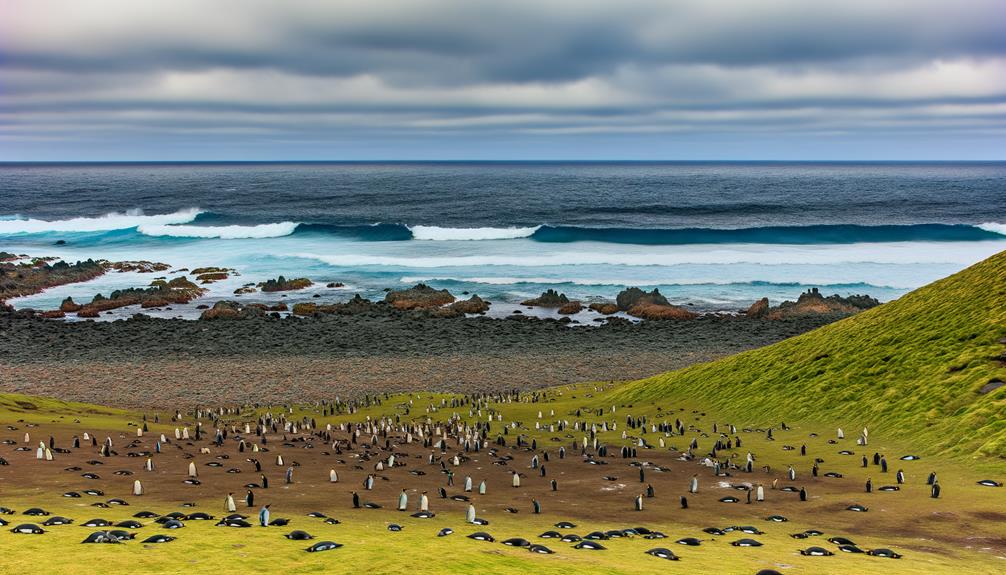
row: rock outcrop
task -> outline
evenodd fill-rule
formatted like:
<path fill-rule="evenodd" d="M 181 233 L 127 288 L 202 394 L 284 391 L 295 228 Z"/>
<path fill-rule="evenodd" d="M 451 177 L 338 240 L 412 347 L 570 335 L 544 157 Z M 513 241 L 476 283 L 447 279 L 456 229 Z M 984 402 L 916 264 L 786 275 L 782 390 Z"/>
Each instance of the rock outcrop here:
<path fill-rule="evenodd" d="M 817 288 L 813 288 L 801 294 L 796 302 L 786 301 L 775 307 L 768 307 L 768 299 L 763 299 L 753 305 L 746 313 L 747 317 L 774 320 L 811 315 L 850 315 L 876 306 L 881 303 L 874 298 L 867 295 L 854 295 L 843 297 L 836 294 L 826 297 L 821 294 Z"/>
<path fill-rule="evenodd" d="M 426 309 L 437 308 L 454 302 L 456 298 L 446 290 L 436 290 L 424 284 L 418 284 L 412 288 L 405 290 L 391 291 L 386 294 L 385 302 L 400 310 Z"/>
<path fill-rule="evenodd" d="M 76 312 L 78 317 L 87 318 L 98 317 L 100 313 L 114 309 L 138 304 L 145 308 L 163 307 L 173 304 L 185 304 L 202 295 L 206 290 L 189 281 L 184 275 L 168 280 L 158 279 L 151 283 L 150 287 L 144 288 L 132 288 L 113 291 L 107 299 L 101 294 L 97 294 L 90 303 L 80 306 Z M 76 306 L 71 300 L 62 302 L 68 306 Z"/>
<path fill-rule="evenodd" d="M 578 301 L 571 301 L 559 307 L 558 313 L 564 315 L 571 315 L 579 313 L 583 308 L 582 304 Z"/>
<path fill-rule="evenodd" d="M 759 319 L 764 317 L 768 314 L 770 307 L 768 298 L 763 298 L 751 305 L 745 313 L 746 316 L 753 319 Z"/>
<path fill-rule="evenodd" d="M 104 274 L 108 266 L 106 262 L 91 260 L 81 261 L 71 264 L 61 260 L 50 264 L 50 258 L 39 258 L 28 262 L 0 264 L 0 303 L 7 299 L 35 294 L 52 287 L 91 280 Z"/>
<path fill-rule="evenodd" d="M 539 308 L 560 308 L 569 303 L 569 299 L 565 297 L 565 294 L 560 294 L 550 287 L 546 292 L 542 292 L 540 296 L 531 300 L 526 300 L 520 303 L 521 306 L 535 306 Z"/>
<path fill-rule="evenodd" d="M 695 319 L 699 315 L 681 307 L 672 305 L 655 287 L 650 293 L 635 287 L 631 287 L 617 294 L 616 301 L 617 308 L 635 317 L 652 320 L 664 320 L 668 319 L 679 320 Z"/>
<path fill-rule="evenodd" d="M 682 307 L 671 305 L 662 305 L 646 303 L 640 303 L 629 309 L 627 313 L 635 317 L 648 320 L 688 320 L 697 318 L 699 314 L 690 311 Z"/>
<path fill-rule="evenodd" d="M 589 305 L 589 309 L 590 309 L 604 315 L 611 315 L 616 313 L 620 310 L 616 304 L 612 303 L 604 302 L 606 303 L 593 303 Z"/>
<path fill-rule="evenodd" d="M 472 295 L 472 297 L 467 300 L 459 300 L 447 306 L 452 310 L 462 314 L 483 314 L 489 311 L 490 303 L 484 300 L 477 295 Z"/>
<path fill-rule="evenodd" d="M 636 287 L 631 287 L 619 293 L 616 297 L 616 304 L 619 310 L 627 311 L 636 306 L 642 304 L 648 304 L 664 306 L 671 306 L 670 302 L 655 288 L 652 292 L 646 292 Z"/>
<path fill-rule="evenodd" d="M 257 285 L 264 292 L 270 292 L 289 291 L 303 289 L 311 286 L 313 283 L 310 279 L 304 278 L 286 279 L 284 276 L 280 276 L 276 279 L 270 279 Z"/>

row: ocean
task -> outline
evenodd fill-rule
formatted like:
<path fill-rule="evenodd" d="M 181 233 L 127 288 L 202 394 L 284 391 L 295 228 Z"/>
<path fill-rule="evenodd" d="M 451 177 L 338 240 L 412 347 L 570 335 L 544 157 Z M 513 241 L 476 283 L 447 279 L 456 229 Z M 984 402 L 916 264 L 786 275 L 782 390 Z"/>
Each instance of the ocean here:
<path fill-rule="evenodd" d="M 186 268 L 217 266 L 237 269 L 241 275 L 213 285 L 206 301 L 229 298 L 238 286 L 278 276 L 312 278 L 316 287 L 287 297 L 289 302 L 318 295 L 326 301 L 346 300 L 356 293 L 379 300 L 387 288 L 399 289 L 421 282 L 456 294 L 476 293 L 497 303 L 494 314 L 503 314 L 550 287 L 582 300 L 612 299 L 626 285 L 660 289 L 672 302 L 709 312 L 734 312 L 765 296 L 774 304 L 815 286 L 828 294 L 866 293 L 884 302 L 1006 249 L 1006 163 L 744 163 L 392 162 L 388 163 L 272 163 L 0 164 L 0 251 L 68 259 L 151 260 Z M 108 274 L 89 283 L 61 287 L 11 302 L 17 307 L 54 308 L 68 295 L 88 301 L 95 294 L 150 283 L 149 274 Z M 191 317 L 193 311 L 173 310 L 162 313 Z M 342 289 L 324 288 L 329 282 L 342 282 Z"/>

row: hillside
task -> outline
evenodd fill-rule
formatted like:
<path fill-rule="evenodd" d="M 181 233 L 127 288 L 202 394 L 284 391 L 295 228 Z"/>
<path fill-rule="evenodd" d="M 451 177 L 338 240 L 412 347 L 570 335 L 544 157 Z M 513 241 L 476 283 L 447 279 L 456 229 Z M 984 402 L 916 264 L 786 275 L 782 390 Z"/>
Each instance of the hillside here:
<path fill-rule="evenodd" d="M 987 392 L 1006 376 L 1006 251 L 956 274 L 912 292 L 899 299 L 844 320 L 761 349 L 635 382 L 626 386 L 616 397 L 626 403 L 688 397 L 703 407 L 753 422 L 801 421 L 845 426 L 852 434 L 861 425 L 906 439 L 935 453 L 1006 458 L 1006 385 Z"/>

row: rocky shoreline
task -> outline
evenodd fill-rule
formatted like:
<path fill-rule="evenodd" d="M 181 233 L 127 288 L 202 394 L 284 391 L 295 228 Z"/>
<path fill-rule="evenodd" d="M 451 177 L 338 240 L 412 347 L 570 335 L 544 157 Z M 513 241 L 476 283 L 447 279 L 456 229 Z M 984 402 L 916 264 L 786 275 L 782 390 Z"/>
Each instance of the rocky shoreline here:
<path fill-rule="evenodd" d="M 327 314 L 309 317 L 250 317 L 242 321 L 200 321 L 142 318 L 111 322 L 64 322 L 0 313 L 0 389 L 84 401 L 102 401 L 137 407 L 173 402 L 188 405 L 209 401 L 241 401 L 252 397 L 274 401 L 303 401 L 379 391 L 437 390 L 463 392 L 537 388 L 564 383 L 634 379 L 766 345 L 827 324 L 841 316 L 819 315 L 773 321 L 756 321 L 738 317 L 702 317 L 692 320 L 607 323 L 591 329 L 573 329 L 555 320 L 423 317 L 422 313 L 388 308 L 385 313 L 371 312 L 352 315 Z"/>
<path fill-rule="evenodd" d="M 825 297 L 814 289 L 774 308 L 765 300 L 734 314 L 699 314 L 671 303 L 657 290 L 625 289 L 612 301 L 583 303 L 551 289 L 515 308 L 489 318 L 492 303 L 470 294 L 456 295 L 421 284 L 402 290 L 387 290 L 382 301 L 373 301 L 357 296 L 342 302 L 319 300 L 263 303 L 252 300 L 257 290 L 295 292 L 313 284 L 309 278 L 277 279 L 241 287 L 248 299 L 199 303 L 205 285 L 237 271 L 220 268 L 168 271 L 172 278 L 155 277 L 148 287 L 123 289 L 79 303 L 67 298 L 59 310 L 0 310 L 0 390 L 134 406 L 174 403 L 237 402 L 252 397 L 277 401 L 303 401 L 378 391 L 436 390 L 462 392 L 536 388 L 571 382 L 635 379 L 762 346 L 803 333 L 878 304 L 869 296 Z M 113 271 L 164 272 L 163 265 L 149 262 L 83 262 L 75 264 L 36 260 L 4 264 L 3 294 L 18 294 Z M 186 305 L 201 315 L 199 320 L 152 317 L 143 313 L 174 304 Z M 114 308 L 129 318 L 115 321 L 53 321 L 52 317 L 107 318 Z M 552 311 L 550 316 L 535 317 L 537 307 Z M 585 316 L 588 327 L 569 329 Z"/>

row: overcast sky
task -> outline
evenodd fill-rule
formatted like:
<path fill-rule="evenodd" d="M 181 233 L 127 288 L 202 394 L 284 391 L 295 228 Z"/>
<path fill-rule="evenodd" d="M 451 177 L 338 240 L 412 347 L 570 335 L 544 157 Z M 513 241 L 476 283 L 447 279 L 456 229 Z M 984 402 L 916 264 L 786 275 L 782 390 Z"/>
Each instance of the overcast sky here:
<path fill-rule="evenodd" d="M 0 160 L 376 159 L 1006 159 L 1006 0 L 705 0 L 685 1 L 495 0 L 275 1 L 231 0 L 0 0 Z"/>

